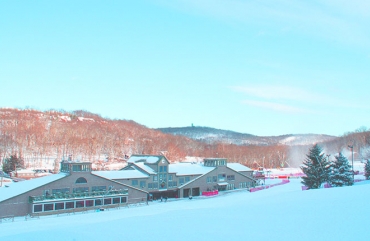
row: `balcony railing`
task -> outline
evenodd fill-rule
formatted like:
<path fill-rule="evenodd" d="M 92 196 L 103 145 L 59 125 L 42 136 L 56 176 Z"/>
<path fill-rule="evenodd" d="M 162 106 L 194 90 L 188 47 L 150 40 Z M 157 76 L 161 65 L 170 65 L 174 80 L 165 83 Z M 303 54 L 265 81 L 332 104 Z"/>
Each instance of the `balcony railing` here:
<path fill-rule="evenodd" d="M 104 196 L 127 195 L 128 193 L 128 189 L 123 189 L 125 190 L 116 190 L 102 191 L 86 192 L 66 193 L 57 193 L 48 195 L 34 196 L 29 196 L 29 203 L 40 202 L 46 201 L 51 200 L 49 201 L 56 200 L 62 200 L 79 199 L 84 198 L 82 199 L 89 198 L 100 197 Z"/>

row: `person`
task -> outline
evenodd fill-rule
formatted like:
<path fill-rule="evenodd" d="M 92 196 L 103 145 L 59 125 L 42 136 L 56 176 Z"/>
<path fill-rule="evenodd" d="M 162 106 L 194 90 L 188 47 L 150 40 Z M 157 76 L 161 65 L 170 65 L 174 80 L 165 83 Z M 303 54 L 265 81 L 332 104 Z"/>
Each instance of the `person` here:
<path fill-rule="evenodd" d="M 161 199 L 161 203 L 163 201 L 163 197 L 161 195 L 160 201 Z"/>
<path fill-rule="evenodd" d="M 191 194 L 189 197 L 190 201 L 192 198 Z"/>
<path fill-rule="evenodd" d="M 165 202 L 167 202 L 167 196 L 165 196 Z"/>

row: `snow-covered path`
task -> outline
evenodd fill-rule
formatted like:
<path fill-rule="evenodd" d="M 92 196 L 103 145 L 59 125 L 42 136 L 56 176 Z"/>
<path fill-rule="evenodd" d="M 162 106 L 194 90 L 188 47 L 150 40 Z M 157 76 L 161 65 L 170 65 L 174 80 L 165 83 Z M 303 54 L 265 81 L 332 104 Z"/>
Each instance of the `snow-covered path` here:
<path fill-rule="evenodd" d="M 236 240 L 265 239 L 277 241 L 282 240 L 366 240 L 369 236 L 364 228 L 369 225 L 370 210 L 365 208 L 370 196 L 370 185 L 366 182 L 350 187 L 302 191 L 300 181 L 292 178 L 291 183 L 252 193 L 245 191 L 230 192 L 217 197 L 176 200 L 165 203 L 156 202 L 145 206 L 67 216 L 58 216 L 42 217 L 38 220 L 25 221 L 18 219 L 12 223 L 0 223 L 0 240 L 76 240 L 164 240 Z"/>

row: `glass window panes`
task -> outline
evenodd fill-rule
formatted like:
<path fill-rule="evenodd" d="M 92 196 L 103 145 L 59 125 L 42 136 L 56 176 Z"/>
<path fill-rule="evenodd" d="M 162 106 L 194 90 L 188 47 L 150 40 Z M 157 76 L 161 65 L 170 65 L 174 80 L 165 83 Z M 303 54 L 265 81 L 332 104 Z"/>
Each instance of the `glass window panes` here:
<path fill-rule="evenodd" d="M 33 212 L 42 212 L 42 206 L 44 205 L 40 204 L 36 204 L 38 205 L 34 205 L 33 208 Z"/>

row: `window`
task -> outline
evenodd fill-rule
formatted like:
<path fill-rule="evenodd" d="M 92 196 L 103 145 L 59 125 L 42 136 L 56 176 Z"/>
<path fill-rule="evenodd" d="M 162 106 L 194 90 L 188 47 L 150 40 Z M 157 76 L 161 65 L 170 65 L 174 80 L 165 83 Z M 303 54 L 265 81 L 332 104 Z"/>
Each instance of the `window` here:
<path fill-rule="evenodd" d="M 85 202 L 85 206 L 88 207 L 94 206 L 94 200 L 86 200 Z"/>
<path fill-rule="evenodd" d="M 112 201 L 111 198 L 105 198 L 104 201 L 104 205 L 107 205 L 111 204 Z"/>
<path fill-rule="evenodd" d="M 84 207 L 84 201 L 76 201 L 76 208 Z"/>
<path fill-rule="evenodd" d="M 185 182 L 189 182 L 190 181 L 190 177 L 185 177 Z"/>
<path fill-rule="evenodd" d="M 73 165 L 72 168 L 73 171 L 75 172 L 82 171 L 82 165 Z"/>
<path fill-rule="evenodd" d="M 119 197 L 117 198 L 113 198 L 113 204 L 119 204 L 120 202 L 120 198 Z"/>
<path fill-rule="evenodd" d="M 65 193 L 69 193 L 70 192 L 70 188 L 62 188 L 60 189 L 52 189 L 52 194 Z"/>
<path fill-rule="evenodd" d="M 167 166 L 163 166 L 163 172 L 167 172 Z"/>
<path fill-rule="evenodd" d="M 158 181 L 158 176 L 154 175 L 156 176 L 153 176 L 153 181 Z"/>
<path fill-rule="evenodd" d="M 42 204 L 36 204 L 38 205 L 34 205 L 33 208 L 33 212 L 42 212 Z"/>
<path fill-rule="evenodd" d="M 127 201 L 127 197 L 121 197 L 121 203 L 126 203 Z"/>
<path fill-rule="evenodd" d="M 173 176 L 172 175 L 168 175 L 168 180 L 171 181 L 173 180 Z"/>
<path fill-rule="evenodd" d="M 60 210 L 64 209 L 64 203 L 55 203 L 55 210 Z"/>
<path fill-rule="evenodd" d="M 212 180 L 214 183 L 217 182 L 217 176 L 213 176 L 212 179 Z"/>
<path fill-rule="evenodd" d="M 140 187 L 142 188 L 146 188 L 146 181 L 140 181 Z"/>
<path fill-rule="evenodd" d="M 54 209 L 54 204 L 44 204 L 44 211 L 53 211 Z"/>
<path fill-rule="evenodd" d="M 224 174 L 219 174 L 218 176 L 218 180 L 221 181 L 225 181 L 226 175 Z"/>
<path fill-rule="evenodd" d="M 163 172 L 163 166 L 158 167 L 161 169 L 159 171 L 160 173 Z"/>
<path fill-rule="evenodd" d="M 73 193 L 84 193 L 89 192 L 89 188 L 87 187 L 79 187 L 77 188 L 73 188 Z"/>
<path fill-rule="evenodd" d="M 78 184 L 82 184 L 87 183 L 87 180 L 83 177 L 79 177 L 76 181 L 75 183 Z"/>
<path fill-rule="evenodd" d="M 102 205 L 103 201 L 102 203 L 102 199 L 96 199 L 95 202 L 95 206 L 99 206 Z"/>
<path fill-rule="evenodd" d="M 106 186 L 93 186 L 92 188 L 92 192 L 99 192 L 106 191 Z"/>
<path fill-rule="evenodd" d="M 182 177 L 183 178 L 179 178 L 179 185 L 183 185 L 184 183 L 184 178 Z"/>
<path fill-rule="evenodd" d="M 159 174 L 159 180 L 162 180 L 163 178 L 162 174 Z"/>
<path fill-rule="evenodd" d="M 235 175 L 227 175 L 227 180 L 230 181 L 235 181 Z"/>
<path fill-rule="evenodd" d="M 168 188 L 172 188 L 172 181 L 169 181 L 168 184 Z"/>
<path fill-rule="evenodd" d="M 211 183 L 212 181 L 212 177 L 207 177 L 207 183 Z"/>
<path fill-rule="evenodd" d="M 73 202 L 66 202 L 66 207 L 64 208 L 69 209 L 70 209 L 75 207 L 75 203 Z"/>
<path fill-rule="evenodd" d="M 138 184 L 138 180 L 132 180 L 132 186 L 137 186 Z"/>
<path fill-rule="evenodd" d="M 173 187 L 177 187 L 177 181 L 173 181 L 172 183 Z"/>
<path fill-rule="evenodd" d="M 234 184 L 228 184 L 227 186 L 227 190 L 233 190 L 234 188 Z"/>

